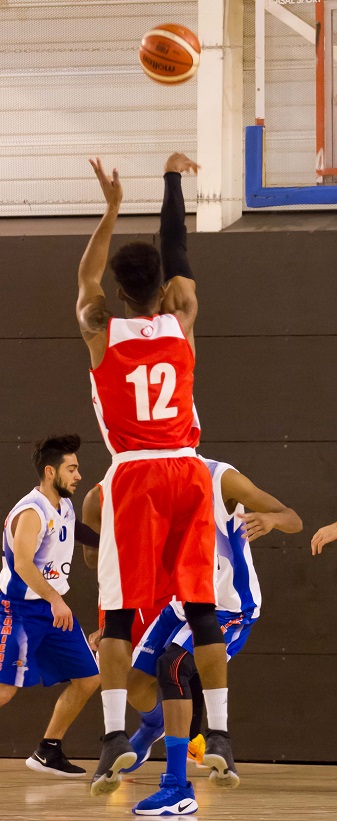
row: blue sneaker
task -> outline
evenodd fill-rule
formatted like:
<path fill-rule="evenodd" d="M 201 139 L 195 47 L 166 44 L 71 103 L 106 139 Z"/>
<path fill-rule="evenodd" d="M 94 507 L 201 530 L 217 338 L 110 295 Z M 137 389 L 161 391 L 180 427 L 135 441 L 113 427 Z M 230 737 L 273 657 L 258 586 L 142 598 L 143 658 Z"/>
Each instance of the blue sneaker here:
<path fill-rule="evenodd" d="M 161 775 L 160 788 L 158 792 L 138 803 L 131 809 L 134 814 L 159 816 L 162 815 L 185 815 L 195 813 L 198 809 L 198 805 L 196 801 L 193 787 L 191 782 L 187 782 L 185 786 L 180 785 L 174 775 L 169 773 Z"/>
<path fill-rule="evenodd" d="M 164 737 L 164 731 L 163 718 L 159 724 L 147 724 L 143 719 L 139 729 L 130 739 L 130 743 L 137 756 L 136 762 L 129 769 L 121 771 L 129 773 L 139 768 L 149 757 L 151 752 L 152 744 Z"/>

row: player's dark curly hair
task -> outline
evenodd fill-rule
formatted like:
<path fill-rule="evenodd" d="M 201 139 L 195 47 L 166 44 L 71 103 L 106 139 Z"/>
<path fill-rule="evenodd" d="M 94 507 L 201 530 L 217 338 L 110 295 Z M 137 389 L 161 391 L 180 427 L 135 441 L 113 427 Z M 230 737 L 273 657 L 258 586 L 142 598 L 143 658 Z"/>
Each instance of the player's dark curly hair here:
<path fill-rule="evenodd" d="M 80 447 L 81 441 L 80 437 L 76 434 L 71 435 L 57 436 L 50 436 L 40 441 L 36 442 L 34 451 L 32 457 L 33 464 L 40 478 L 44 477 L 44 468 L 48 465 L 58 468 L 62 462 L 65 455 L 68 454 L 76 453 Z"/>
<path fill-rule="evenodd" d="M 126 295 L 139 304 L 144 305 L 156 295 L 163 281 L 160 262 L 160 257 L 158 252 L 154 246 L 143 242 L 134 242 L 123 246 L 110 260 L 110 266 L 115 275 L 116 281 L 123 289 Z"/>

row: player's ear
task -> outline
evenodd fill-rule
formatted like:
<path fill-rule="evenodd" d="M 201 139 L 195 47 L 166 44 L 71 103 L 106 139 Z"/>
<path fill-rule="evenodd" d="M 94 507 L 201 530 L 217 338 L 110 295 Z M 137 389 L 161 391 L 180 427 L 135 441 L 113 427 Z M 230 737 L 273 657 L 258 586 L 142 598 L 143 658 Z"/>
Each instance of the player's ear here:
<path fill-rule="evenodd" d="M 44 478 L 50 480 L 54 478 L 55 474 L 55 469 L 53 466 L 49 465 L 46 465 L 44 471 Z"/>
<path fill-rule="evenodd" d="M 117 296 L 121 301 L 125 301 L 126 297 L 126 296 L 121 286 L 120 285 L 117 289 Z"/>
<path fill-rule="evenodd" d="M 167 291 L 170 283 L 168 282 L 169 283 L 162 284 L 160 287 L 159 292 L 160 302 L 162 302 L 165 297 Z"/>

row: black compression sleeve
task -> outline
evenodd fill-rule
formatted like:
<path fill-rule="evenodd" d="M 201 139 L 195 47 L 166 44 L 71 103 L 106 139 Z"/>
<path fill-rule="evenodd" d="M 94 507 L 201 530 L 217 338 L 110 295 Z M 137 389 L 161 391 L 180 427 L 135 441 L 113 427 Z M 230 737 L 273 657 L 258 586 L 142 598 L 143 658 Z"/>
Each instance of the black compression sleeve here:
<path fill-rule="evenodd" d="M 164 176 L 165 186 L 163 203 L 161 213 L 160 235 L 161 241 L 161 253 L 165 282 L 176 276 L 180 276 L 191 279 L 194 279 L 187 257 L 186 234 L 186 228 L 184 223 L 185 215 L 185 211 L 184 200 L 181 185 L 181 174 L 176 172 L 167 172 Z"/>
<path fill-rule="evenodd" d="M 99 542 L 100 536 L 93 530 L 87 525 L 77 519 L 76 518 L 75 525 L 75 541 L 76 541 L 89 547 L 95 548 L 99 548 Z"/>

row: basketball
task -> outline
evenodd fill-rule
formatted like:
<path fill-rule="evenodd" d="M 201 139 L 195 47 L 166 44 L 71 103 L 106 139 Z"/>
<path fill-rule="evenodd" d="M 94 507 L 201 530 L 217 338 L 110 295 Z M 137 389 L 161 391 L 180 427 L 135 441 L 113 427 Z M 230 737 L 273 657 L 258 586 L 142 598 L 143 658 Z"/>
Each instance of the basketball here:
<path fill-rule="evenodd" d="M 201 46 L 195 34 L 184 26 L 175 24 L 163 24 L 147 32 L 142 39 L 139 50 L 139 59 L 144 72 L 154 81 L 165 84 L 177 84 L 185 82 L 194 76 L 199 65 Z"/>

